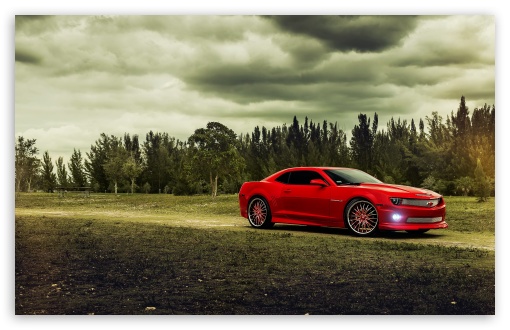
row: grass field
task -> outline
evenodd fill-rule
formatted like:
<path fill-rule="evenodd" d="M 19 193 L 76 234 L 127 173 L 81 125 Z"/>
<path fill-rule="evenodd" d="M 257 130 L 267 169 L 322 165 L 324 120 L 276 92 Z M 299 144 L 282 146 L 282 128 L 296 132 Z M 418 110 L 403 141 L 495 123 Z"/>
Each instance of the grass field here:
<path fill-rule="evenodd" d="M 446 199 L 449 229 L 432 231 L 420 237 L 413 237 L 401 232 L 381 234 L 373 238 L 357 238 L 342 229 L 279 225 L 270 230 L 257 230 L 250 228 L 247 221 L 239 216 L 237 196 L 220 196 L 213 200 L 207 196 L 179 197 L 168 195 L 132 195 L 92 194 L 88 199 L 76 194 L 61 199 L 51 194 L 22 194 L 16 198 L 15 251 L 15 310 L 18 314 L 313 314 L 495 314 L 495 260 L 494 256 L 495 202 L 477 203 L 475 198 L 450 197 Z"/>

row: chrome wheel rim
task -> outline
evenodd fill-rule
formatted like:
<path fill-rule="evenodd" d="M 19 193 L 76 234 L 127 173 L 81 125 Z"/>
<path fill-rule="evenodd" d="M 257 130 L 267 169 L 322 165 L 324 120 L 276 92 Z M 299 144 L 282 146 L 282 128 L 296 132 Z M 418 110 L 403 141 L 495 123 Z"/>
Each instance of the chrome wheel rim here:
<path fill-rule="evenodd" d="M 265 222 L 268 216 L 268 209 L 267 204 L 263 200 L 259 198 L 254 198 L 250 203 L 248 210 L 249 220 L 252 225 L 256 227 L 258 227 L 262 226 Z"/>
<path fill-rule="evenodd" d="M 365 201 L 358 201 L 353 204 L 349 209 L 347 213 L 349 227 L 356 233 L 362 235 L 366 235 L 371 233 L 377 228 L 378 220 L 378 216 L 377 211 L 373 205 L 369 202 Z"/>

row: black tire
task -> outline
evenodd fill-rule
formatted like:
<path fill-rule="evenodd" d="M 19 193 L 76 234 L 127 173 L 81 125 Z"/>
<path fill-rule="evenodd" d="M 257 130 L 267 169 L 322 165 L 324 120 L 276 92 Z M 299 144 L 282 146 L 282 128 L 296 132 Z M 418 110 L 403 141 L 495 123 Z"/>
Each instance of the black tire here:
<path fill-rule="evenodd" d="M 370 236 L 375 234 L 378 230 L 378 214 L 376 209 L 374 205 L 368 201 L 363 199 L 355 199 L 350 202 L 346 207 L 345 218 L 346 227 L 354 234 L 360 236 Z"/>
<path fill-rule="evenodd" d="M 251 226 L 255 228 L 270 228 L 274 225 L 271 220 L 272 218 L 270 207 L 268 202 L 264 198 L 260 197 L 255 197 L 250 200 L 248 207 L 248 219 Z"/>

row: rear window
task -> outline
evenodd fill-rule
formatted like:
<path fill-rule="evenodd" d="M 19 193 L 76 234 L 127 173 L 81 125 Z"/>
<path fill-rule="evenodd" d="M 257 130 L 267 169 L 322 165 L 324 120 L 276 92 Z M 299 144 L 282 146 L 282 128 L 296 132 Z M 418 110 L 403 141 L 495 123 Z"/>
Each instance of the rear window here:
<path fill-rule="evenodd" d="M 289 179 L 290 173 L 291 172 L 286 172 L 288 173 L 283 174 L 276 179 L 277 182 L 281 182 L 282 183 L 287 184 Z"/>

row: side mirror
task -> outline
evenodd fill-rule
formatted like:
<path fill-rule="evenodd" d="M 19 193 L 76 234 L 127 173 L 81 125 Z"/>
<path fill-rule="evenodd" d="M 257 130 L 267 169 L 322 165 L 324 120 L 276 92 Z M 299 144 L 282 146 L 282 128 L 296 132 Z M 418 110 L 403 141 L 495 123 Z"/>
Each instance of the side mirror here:
<path fill-rule="evenodd" d="M 323 181 L 325 180 L 319 179 L 313 179 L 310 181 L 310 185 L 317 185 L 322 187 L 326 187 L 327 186 L 326 182 Z"/>

